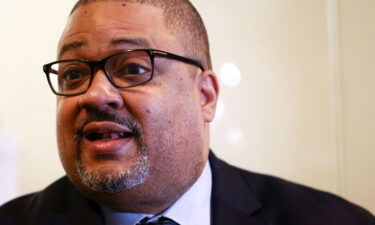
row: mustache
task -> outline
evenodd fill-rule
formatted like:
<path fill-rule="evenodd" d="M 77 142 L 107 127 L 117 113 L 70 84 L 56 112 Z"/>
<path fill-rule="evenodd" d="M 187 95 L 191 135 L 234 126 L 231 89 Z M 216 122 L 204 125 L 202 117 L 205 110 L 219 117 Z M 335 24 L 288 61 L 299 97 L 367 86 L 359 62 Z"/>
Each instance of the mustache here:
<path fill-rule="evenodd" d="M 92 122 L 100 122 L 104 121 L 113 122 L 125 127 L 127 127 L 132 133 L 134 137 L 143 139 L 143 133 L 141 127 L 134 119 L 130 117 L 126 117 L 102 111 L 97 111 L 89 110 L 88 113 L 87 117 L 80 123 L 76 129 L 74 136 L 74 140 L 78 143 L 84 138 L 84 134 L 83 132 L 86 125 Z"/>

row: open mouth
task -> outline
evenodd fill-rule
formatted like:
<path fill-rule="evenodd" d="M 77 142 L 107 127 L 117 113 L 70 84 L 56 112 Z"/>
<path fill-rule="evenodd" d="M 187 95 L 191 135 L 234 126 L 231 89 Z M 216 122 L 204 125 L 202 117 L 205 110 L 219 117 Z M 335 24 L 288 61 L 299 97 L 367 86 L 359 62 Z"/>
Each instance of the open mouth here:
<path fill-rule="evenodd" d="M 137 148 L 136 145 L 136 141 L 137 133 L 133 131 L 131 127 L 117 123 L 109 121 L 96 121 L 86 124 L 83 128 L 81 138 L 82 142 L 78 142 L 81 146 L 81 150 L 88 152 L 88 154 L 96 156 L 118 156 L 128 151 L 133 151 Z"/>
<path fill-rule="evenodd" d="M 85 137 L 87 140 L 92 141 L 100 141 L 105 142 L 120 139 L 132 137 L 134 135 L 130 132 L 110 132 L 98 131 L 94 131 L 96 132 L 91 132 L 86 134 Z"/>
<path fill-rule="evenodd" d="M 83 137 L 88 141 L 93 142 L 98 141 L 102 142 L 106 142 L 123 139 L 124 140 L 126 139 L 134 136 L 134 133 L 127 127 L 116 123 L 104 121 L 100 122 L 92 122 L 86 125 L 83 130 Z"/>

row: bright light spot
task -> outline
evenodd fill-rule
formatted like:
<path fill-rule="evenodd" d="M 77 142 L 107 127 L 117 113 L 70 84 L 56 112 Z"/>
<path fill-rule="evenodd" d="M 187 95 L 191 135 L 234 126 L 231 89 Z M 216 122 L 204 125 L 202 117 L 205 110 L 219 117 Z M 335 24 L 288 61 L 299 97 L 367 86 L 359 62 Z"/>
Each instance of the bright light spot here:
<path fill-rule="evenodd" d="M 217 103 L 215 116 L 211 124 L 214 128 L 216 126 L 218 121 L 223 117 L 225 109 L 225 105 L 223 101 L 219 99 Z"/>
<path fill-rule="evenodd" d="M 218 100 L 217 105 L 215 117 L 216 121 L 217 120 L 221 118 L 222 118 L 223 114 L 224 114 L 224 110 L 225 106 L 223 101 L 222 100 Z"/>
<path fill-rule="evenodd" d="M 243 135 L 242 131 L 240 129 L 236 128 L 232 128 L 227 132 L 226 139 L 226 143 L 230 145 L 235 145 L 239 144 L 242 139 Z"/>
<path fill-rule="evenodd" d="M 241 73 L 239 69 L 235 64 L 230 62 L 227 62 L 223 64 L 220 70 L 220 77 L 223 84 L 227 86 L 232 87 L 238 86 L 241 82 L 242 77 Z"/>

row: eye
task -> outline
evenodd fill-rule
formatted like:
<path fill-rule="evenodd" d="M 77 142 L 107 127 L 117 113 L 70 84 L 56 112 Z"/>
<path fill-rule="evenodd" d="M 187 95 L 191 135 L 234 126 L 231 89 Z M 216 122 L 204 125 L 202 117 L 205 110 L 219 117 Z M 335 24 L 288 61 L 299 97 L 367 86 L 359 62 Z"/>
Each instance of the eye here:
<path fill-rule="evenodd" d="M 135 62 L 136 60 L 129 60 L 126 62 L 116 62 L 116 64 L 110 64 L 108 67 L 109 70 L 111 75 L 118 78 L 125 79 L 140 79 L 135 77 L 137 77 L 150 76 L 148 75 L 152 72 L 151 71 L 145 63 L 139 60 L 141 62 Z"/>
<path fill-rule="evenodd" d="M 114 56 L 107 61 L 105 66 L 106 72 L 110 75 L 112 80 L 117 86 L 124 87 L 133 86 L 144 83 L 150 80 L 152 76 L 152 62 L 150 57 L 147 52 L 143 51 L 134 51 L 130 52 L 124 52 Z"/>
<path fill-rule="evenodd" d="M 89 68 L 83 68 L 83 66 L 79 65 L 64 65 L 60 67 L 59 74 L 59 87 L 66 90 L 71 89 L 77 88 L 88 82 L 90 77 L 90 73 Z"/>
<path fill-rule="evenodd" d="M 137 64 L 132 63 L 128 63 L 130 64 L 125 65 L 123 69 L 122 68 L 122 73 L 125 74 L 133 75 L 142 74 L 148 72 L 146 71 L 148 70 L 143 67 Z"/>
<path fill-rule="evenodd" d="M 76 81 L 82 79 L 83 75 L 80 71 L 72 69 L 70 69 L 66 71 L 62 74 L 62 79 L 68 81 Z"/>

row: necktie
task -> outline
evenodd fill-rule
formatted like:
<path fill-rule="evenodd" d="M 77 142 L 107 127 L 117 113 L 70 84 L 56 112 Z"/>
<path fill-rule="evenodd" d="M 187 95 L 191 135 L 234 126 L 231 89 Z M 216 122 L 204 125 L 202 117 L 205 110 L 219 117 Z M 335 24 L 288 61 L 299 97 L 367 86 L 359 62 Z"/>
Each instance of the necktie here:
<path fill-rule="evenodd" d="M 147 217 L 144 218 L 135 225 L 179 225 L 179 224 L 170 219 L 166 217 L 160 216 L 157 220 L 149 221 L 150 219 L 151 218 Z"/>

